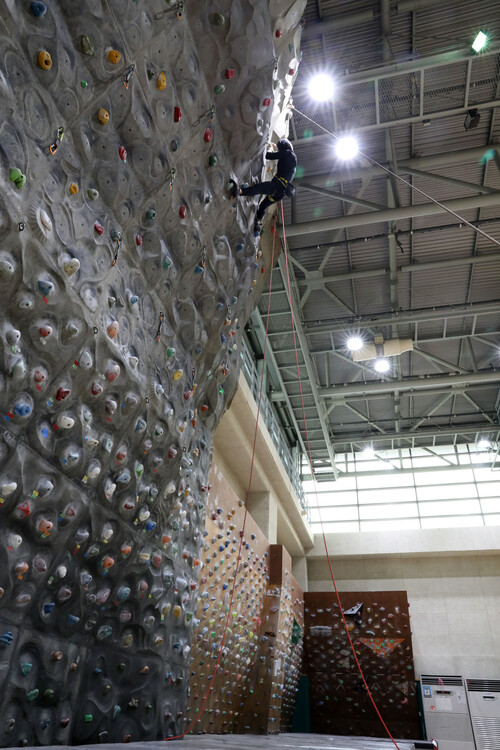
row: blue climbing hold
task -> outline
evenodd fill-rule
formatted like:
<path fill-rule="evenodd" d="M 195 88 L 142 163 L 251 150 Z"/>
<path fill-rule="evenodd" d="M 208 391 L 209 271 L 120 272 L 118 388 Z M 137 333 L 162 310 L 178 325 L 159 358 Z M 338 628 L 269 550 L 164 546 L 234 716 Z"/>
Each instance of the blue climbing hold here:
<path fill-rule="evenodd" d="M 73 625 L 77 624 L 80 620 L 80 618 L 76 616 L 71 614 L 67 614 L 66 617 L 67 623 L 71 625 Z"/>
<path fill-rule="evenodd" d="M 5 648 L 9 646 L 13 640 L 14 637 L 11 631 L 7 631 L 1 636 L 0 637 L 0 648 Z"/>
<path fill-rule="evenodd" d="M 46 615 L 50 614 L 54 609 L 55 607 L 55 603 L 53 602 L 48 602 L 50 603 L 45 603 L 43 606 L 43 613 Z"/>
<path fill-rule="evenodd" d="M 31 408 L 28 404 L 21 402 L 17 402 L 14 408 L 15 413 L 19 416 L 23 417 L 28 416 L 31 412 Z"/>
<path fill-rule="evenodd" d="M 39 18 L 44 16 L 47 10 L 45 3 L 38 1 L 33 1 L 30 6 L 32 14 L 36 17 Z"/>
<path fill-rule="evenodd" d="M 38 282 L 38 287 L 41 293 L 45 296 L 47 296 L 51 294 L 51 293 L 54 289 L 54 285 L 52 282 L 41 279 L 39 279 Z"/>

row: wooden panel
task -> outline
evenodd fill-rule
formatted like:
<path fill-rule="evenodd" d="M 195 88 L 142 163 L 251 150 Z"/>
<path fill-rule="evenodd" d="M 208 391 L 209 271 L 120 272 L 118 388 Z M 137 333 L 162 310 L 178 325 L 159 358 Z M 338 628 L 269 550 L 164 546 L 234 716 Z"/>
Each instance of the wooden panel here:
<path fill-rule="evenodd" d="M 341 597 L 344 610 L 363 604 L 358 617 L 346 616 L 355 651 L 376 704 L 391 732 L 396 738 L 419 737 L 419 730 L 407 596 L 405 591 L 383 592 L 342 592 Z M 355 662 L 343 624 L 335 594 L 331 592 L 305 593 L 305 663 L 310 685 L 311 715 L 311 731 L 320 733 L 380 737 L 387 735 L 370 701 Z"/>
<path fill-rule="evenodd" d="M 294 617 L 302 617 L 304 596 L 290 574 L 291 559 L 281 545 L 270 545 L 252 518 L 247 514 L 240 562 L 237 570 L 239 541 L 244 518 L 244 507 L 218 470 L 214 466 L 210 477 L 211 489 L 208 501 L 204 549 L 201 556 L 203 568 L 200 574 L 198 606 L 192 648 L 191 694 L 186 712 L 186 727 L 200 714 L 192 732 L 217 733 L 249 732 L 262 735 L 280 730 L 282 709 L 283 681 L 287 677 L 287 710 L 289 714 L 299 673 L 298 660 L 301 650 L 301 643 L 293 647 L 296 652 L 292 658 L 291 635 Z M 202 708 L 222 640 L 228 614 L 229 618 L 222 658 L 206 703 Z M 232 607 L 229 613 L 230 592 L 236 574 L 236 588 Z M 295 674 L 288 674 L 284 667 L 294 658 Z"/>

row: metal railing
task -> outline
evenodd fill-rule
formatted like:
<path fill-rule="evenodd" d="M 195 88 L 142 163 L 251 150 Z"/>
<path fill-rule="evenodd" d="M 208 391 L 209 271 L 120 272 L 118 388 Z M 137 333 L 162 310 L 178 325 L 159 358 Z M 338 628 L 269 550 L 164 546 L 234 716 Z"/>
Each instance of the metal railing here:
<path fill-rule="evenodd" d="M 310 508 L 304 492 L 298 466 L 301 461 L 293 456 L 282 428 L 271 404 L 264 392 L 261 399 L 260 412 L 262 417 L 280 457 L 284 467 L 299 501 L 301 508 L 307 519 L 310 523 Z M 253 357 L 246 343 L 243 338 L 240 349 L 241 369 L 257 404 L 258 404 L 261 380 Z"/>

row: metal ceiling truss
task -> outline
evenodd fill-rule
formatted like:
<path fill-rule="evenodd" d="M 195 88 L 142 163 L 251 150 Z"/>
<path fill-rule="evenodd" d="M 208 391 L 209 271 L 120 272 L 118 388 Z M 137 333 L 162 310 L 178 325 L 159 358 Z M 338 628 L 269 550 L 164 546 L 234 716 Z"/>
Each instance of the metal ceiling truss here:
<path fill-rule="evenodd" d="M 433 445 L 475 441 L 486 434 L 497 443 L 500 437 L 496 410 L 485 408 L 483 395 L 500 386 L 500 369 L 485 368 L 484 356 L 477 366 L 475 343 L 498 351 L 500 338 L 500 299 L 470 303 L 474 269 L 500 260 L 500 250 L 480 249 L 476 231 L 469 256 L 418 262 L 413 259 L 413 220 L 445 212 L 433 201 L 415 202 L 411 191 L 410 205 L 400 205 L 399 180 L 382 169 L 386 167 L 412 184 L 425 179 L 435 182 L 437 192 L 446 184 L 464 191 L 464 196 L 439 201 L 451 211 L 477 210 L 477 225 L 500 220 L 483 210 L 500 206 L 500 191 L 486 184 L 489 169 L 500 169 L 500 147 L 494 144 L 495 118 L 493 113 L 486 145 L 414 157 L 414 123 L 463 114 L 470 108 L 491 110 L 500 104 L 500 48 L 491 48 L 477 57 L 464 50 L 393 64 L 389 44 L 391 12 L 389 0 L 380 0 L 380 13 L 367 11 L 307 26 L 303 38 L 322 35 L 324 58 L 328 58 L 324 32 L 380 19 L 385 65 L 341 77 L 342 94 L 330 109 L 331 130 L 336 133 L 354 124 L 356 131 L 379 129 L 385 133 L 385 161 L 381 167 L 362 160 L 360 166 L 296 179 L 299 191 L 306 190 L 341 203 L 342 216 L 297 222 L 297 198 L 293 199 L 287 238 L 299 238 L 331 231 L 331 242 L 322 244 L 316 269 L 304 267 L 297 248 L 289 253 L 290 293 L 284 254 L 280 255 L 275 271 L 281 279 L 273 285 L 268 340 L 268 397 L 290 429 L 295 430 L 304 455 L 309 442 L 318 479 L 336 478 L 335 453 L 361 450 L 368 443 L 381 450 L 425 446 L 431 454 Z M 464 304 L 401 311 L 397 285 L 399 274 L 410 274 L 410 296 L 418 281 L 418 271 L 444 271 L 461 267 L 469 269 L 468 291 Z M 345 347 L 346 333 L 382 330 L 386 338 L 411 337 L 415 348 L 404 359 L 395 356 L 393 374 L 376 376 L 370 363 L 354 362 Z M 352 262 L 349 229 L 365 226 L 387 238 L 387 260 L 381 268 L 355 269 Z M 356 281 L 387 277 L 391 309 L 379 314 L 358 314 Z M 318 289 L 332 301 L 332 318 L 308 320 L 308 301 Z M 331 135 L 304 136 L 304 121 L 295 113 L 292 123 L 296 148 L 331 141 Z M 411 158 L 397 160 L 393 134 L 400 125 L 411 126 Z M 409 218 L 410 259 L 399 260 L 397 221 Z M 339 273 L 324 273 L 337 245 L 345 246 L 350 270 Z M 373 177 L 386 176 L 386 190 L 376 202 L 363 198 Z M 430 0 L 404 0 L 391 9 L 393 14 L 413 11 L 417 5 L 432 6 Z M 458 218 L 447 216 L 439 227 L 422 224 L 414 231 L 432 233 L 458 225 Z M 465 165 L 481 163 L 485 165 L 479 183 L 468 180 Z M 292 335 L 290 309 L 295 326 L 302 393 L 299 392 Z M 265 328 L 258 309 L 250 316 L 262 347 Z M 350 282 L 349 302 L 328 285 Z M 489 93 L 478 94 L 474 82 L 484 83 L 478 72 L 488 79 Z M 335 382 L 335 362 L 342 367 L 344 382 Z M 425 375 L 418 375 L 423 360 L 429 365 Z M 456 166 L 456 176 L 438 172 Z M 443 351 L 428 350 L 443 341 Z M 329 334 L 330 346 L 325 345 L 324 334 Z M 342 407 L 342 421 L 334 413 Z M 301 94 L 295 91 L 298 110 Z M 500 410 L 500 394 L 495 409 Z"/>

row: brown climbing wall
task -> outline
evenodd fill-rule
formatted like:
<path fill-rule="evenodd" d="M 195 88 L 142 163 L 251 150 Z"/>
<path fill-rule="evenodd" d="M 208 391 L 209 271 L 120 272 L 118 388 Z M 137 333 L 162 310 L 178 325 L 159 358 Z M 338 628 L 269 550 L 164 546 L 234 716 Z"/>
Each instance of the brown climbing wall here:
<path fill-rule="evenodd" d="M 284 713 L 288 717 L 292 712 L 300 667 L 302 642 L 301 633 L 294 643 L 291 636 L 294 618 L 300 621 L 303 616 L 302 592 L 290 574 L 291 559 L 280 545 L 270 545 L 248 513 L 244 533 L 240 535 L 244 518 L 244 507 L 214 465 L 211 475 L 211 487 L 202 560 L 204 567 L 201 573 L 196 626 L 193 639 L 193 657 L 189 699 L 185 720 L 188 726 L 199 715 L 192 732 L 221 733 L 248 732 L 259 734 L 279 732 Z M 203 705 L 215 667 L 227 620 L 228 626 L 219 666 L 205 705 Z M 233 606 L 229 609 L 231 591 L 235 575 L 236 583 Z M 237 567 L 240 538 L 242 542 L 240 563 Z"/>
<path fill-rule="evenodd" d="M 345 614 L 351 609 L 352 615 L 346 614 L 346 620 L 357 656 L 378 709 L 393 736 L 399 738 L 414 738 L 419 736 L 419 729 L 407 595 L 404 591 L 383 592 L 341 592 L 341 600 Z M 309 676 L 311 731 L 321 733 L 377 737 L 385 737 L 386 733 L 372 706 L 361 679 L 346 635 L 335 594 L 330 592 L 305 593 L 305 673 Z"/>
<path fill-rule="evenodd" d="M 224 191 L 228 177 L 251 181 L 262 174 L 262 152 L 270 133 L 286 134 L 286 105 L 299 54 L 300 16 L 305 2 L 186 2 L 104 0 L 0 2 L 0 425 L 0 746 L 162 738 L 180 732 L 186 700 L 213 431 L 237 384 L 240 331 L 262 288 L 264 267 L 248 229 L 254 216 L 251 202 L 235 206 Z"/>

